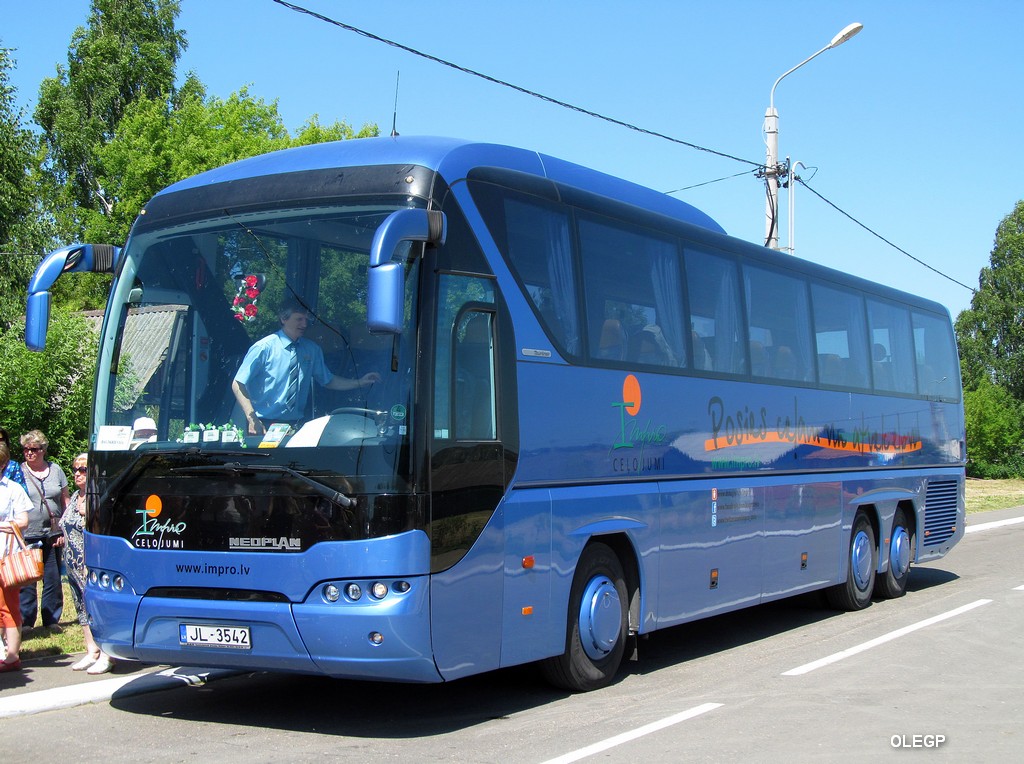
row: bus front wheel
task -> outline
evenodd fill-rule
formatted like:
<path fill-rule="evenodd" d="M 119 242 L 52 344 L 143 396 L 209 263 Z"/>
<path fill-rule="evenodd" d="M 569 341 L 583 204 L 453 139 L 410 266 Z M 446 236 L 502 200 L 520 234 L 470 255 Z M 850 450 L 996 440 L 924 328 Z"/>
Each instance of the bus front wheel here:
<path fill-rule="evenodd" d="M 850 611 L 861 610 L 870 604 L 874 588 L 877 565 L 877 548 L 874 529 L 864 512 L 859 512 L 854 521 L 851 533 L 848 562 L 848 574 L 845 582 L 826 589 L 826 595 L 830 605 L 838 609 Z"/>
<path fill-rule="evenodd" d="M 618 558 L 609 547 L 601 543 L 593 543 L 585 549 L 577 565 L 570 594 L 568 614 L 566 648 L 564 654 L 544 660 L 542 667 L 546 679 L 556 686 L 575 692 L 584 692 L 600 688 L 610 683 L 619 669 L 626 645 L 628 625 L 628 598 L 622 566 Z"/>

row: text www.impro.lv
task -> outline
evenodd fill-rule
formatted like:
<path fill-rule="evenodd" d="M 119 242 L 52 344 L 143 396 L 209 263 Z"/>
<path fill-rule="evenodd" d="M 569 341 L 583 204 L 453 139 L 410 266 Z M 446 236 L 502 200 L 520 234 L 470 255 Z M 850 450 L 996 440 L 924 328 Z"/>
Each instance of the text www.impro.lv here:
<path fill-rule="evenodd" d="M 199 574 L 220 576 L 229 575 L 247 575 L 251 572 L 251 568 L 245 565 L 237 565 L 189 564 L 176 564 L 176 572 L 186 574 Z"/>

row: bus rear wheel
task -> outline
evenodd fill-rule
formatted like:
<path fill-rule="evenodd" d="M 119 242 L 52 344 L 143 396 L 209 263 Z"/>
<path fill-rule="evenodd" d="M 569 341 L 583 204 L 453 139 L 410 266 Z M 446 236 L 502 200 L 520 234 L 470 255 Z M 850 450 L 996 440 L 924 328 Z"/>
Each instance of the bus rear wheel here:
<path fill-rule="evenodd" d="M 877 547 L 874 529 L 864 512 L 859 512 L 855 518 L 851 534 L 848 562 L 848 574 L 845 582 L 826 589 L 826 596 L 831 606 L 841 610 L 854 611 L 863 609 L 870 604 L 874 589 L 877 566 Z"/>
<path fill-rule="evenodd" d="M 568 611 L 566 648 L 564 654 L 544 660 L 541 665 L 546 679 L 555 686 L 575 692 L 584 692 L 600 688 L 610 683 L 620 667 L 627 639 L 628 621 L 628 597 L 621 563 L 613 551 L 605 544 L 595 543 L 588 546 L 580 557 L 573 580 Z"/>
<path fill-rule="evenodd" d="M 890 537 L 888 567 L 885 573 L 878 577 L 875 587 L 875 593 L 879 596 L 885 598 L 896 598 L 904 595 L 906 591 L 909 577 L 915 542 L 904 509 L 898 508 L 895 513 L 892 530 Z"/>

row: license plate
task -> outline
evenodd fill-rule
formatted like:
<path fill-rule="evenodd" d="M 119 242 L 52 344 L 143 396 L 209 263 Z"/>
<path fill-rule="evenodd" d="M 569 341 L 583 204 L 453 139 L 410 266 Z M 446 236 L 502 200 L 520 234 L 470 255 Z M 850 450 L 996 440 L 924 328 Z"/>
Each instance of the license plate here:
<path fill-rule="evenodd" d="M 248 627 L 217 625 L 180 623 L 179 628 L 179 644 L 189 646 L 217 647 L 247 650 L 251 649 L 250 632 Z"/>

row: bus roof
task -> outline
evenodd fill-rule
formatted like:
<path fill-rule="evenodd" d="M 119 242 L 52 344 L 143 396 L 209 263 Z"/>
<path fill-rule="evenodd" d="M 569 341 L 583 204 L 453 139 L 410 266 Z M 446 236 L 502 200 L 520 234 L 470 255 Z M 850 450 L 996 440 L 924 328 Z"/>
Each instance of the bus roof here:
<path fill-rule="evenodd" d="M 160 192 L 157 196 L 169 193 L 257 176 L 345 167 L 388 165 L 417 165 L 439 172 L 449 184 L 464 179 L 474 167 L 499 167 L 531 174 L 568 185 L 599 192 L 605 196 L 720 233 L 725 230 L 712 218 L 690 204 L 637 184 L 540 153 L 498 144 L 479 143 L 450 138 L 398 136 L 356 139 L 311 145 L 282 150 L 238 161 L 197 175 L 179 182 Z"/>
<path fill-rule="evenodd" d="M 714 219 L 692 205 L 652 189 L 548 155 L 510 146 L 440 137 L 397 136 L 354 139 L 290 148 L 237 161 L 183 180 L 159 192 L 154 200 L 176 192 L 207 188 L 216 184 L 287 173 L 324 170 L 336 168 L 380 166 L 420 166 L 439 173 L 449 185 L 467 178 L 472 170 L 479 168 L 498 168 L 515 171 L 586 191 L 611 200 L 694 226 L 704 231 L 709 241 L 753 259 L 785 266 L 792 264 L 804 272 L 824 279 L 848 283 L 883 297 L 915 305 L 948 316 L 948 309 L 934 301 L 763 247 L 728 235 Z"/>

